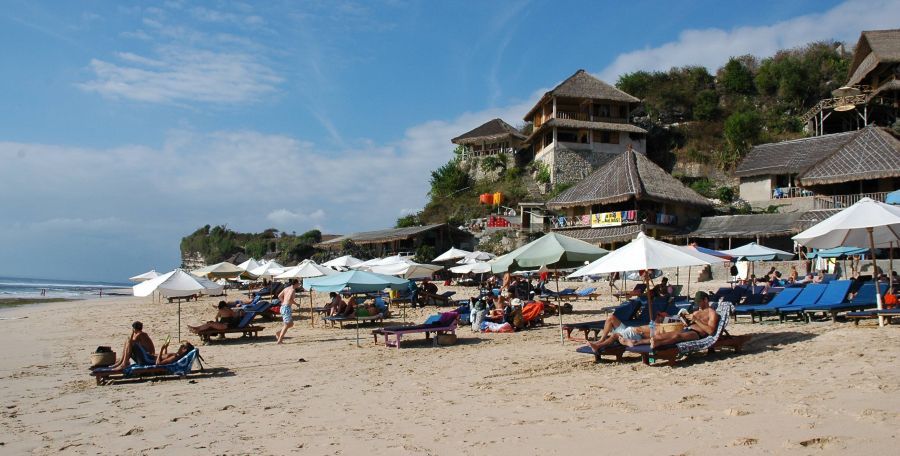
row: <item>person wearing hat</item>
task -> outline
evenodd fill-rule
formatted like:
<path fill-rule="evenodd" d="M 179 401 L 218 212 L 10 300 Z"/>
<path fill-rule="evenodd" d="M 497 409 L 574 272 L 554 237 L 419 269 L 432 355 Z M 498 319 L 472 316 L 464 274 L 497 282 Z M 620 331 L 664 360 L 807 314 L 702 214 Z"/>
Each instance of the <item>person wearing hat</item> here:
<path fill-rule="evenodd" d="M 696 292 L 694 301 L 700 309 L 686 316 L 685 327 L 682 331 L 678 332 L 657 333 L 651 338 L 650 343 L 651 347 L 663 346 L 685 341 L 698 340 L 708 336 L 714 333 L 719 322 L 719 314 L 709 306 L 709 298 L 708 294 L 702 291 Z"/>

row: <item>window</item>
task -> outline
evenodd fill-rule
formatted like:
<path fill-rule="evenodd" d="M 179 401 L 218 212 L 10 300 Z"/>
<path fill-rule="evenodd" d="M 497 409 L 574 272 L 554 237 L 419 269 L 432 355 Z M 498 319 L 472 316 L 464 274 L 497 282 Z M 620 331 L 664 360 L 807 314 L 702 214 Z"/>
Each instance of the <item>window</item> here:
<path fill-rule="evenodd" d="M 623 105 L 620 105 L 619 108 L 619 117 L 623 118 L 627 118 L 628 116 L 628 110 L 627 106 Z"/>
<path fill-rule="evenodd" d="M 557 140 L 561 142 L 578 142 L 578 138 L 576 133 L 571 131 L 557 130 Z"/>
<path fill-rule="evenodd" d="M 610 106 L 605 104 L 601 104 L 599 105 L 594 105 L 594 117 L 600 117 L 604 118 L 606 117 L 610 117 Z"/>
<path fill-rule="evenodd" d="M 601 131 L 593 131 L 593 138 L 594 142 L 598 143 L 611 144 L 619 144 L 619 132 Z"/>

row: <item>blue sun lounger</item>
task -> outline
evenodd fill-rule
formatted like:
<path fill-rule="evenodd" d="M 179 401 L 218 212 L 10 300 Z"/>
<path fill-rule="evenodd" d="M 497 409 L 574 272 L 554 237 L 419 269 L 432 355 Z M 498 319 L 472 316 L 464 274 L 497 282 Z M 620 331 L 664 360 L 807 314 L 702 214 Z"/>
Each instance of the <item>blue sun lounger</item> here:
<path fill-rule="evenodd" d="M 771 306 L 764 309 L 757 309 L 755 312 L 761 321 L 764 316 L 780 315 L 783 308 L 789 311 L 792 308 L 799 307 L 801 308 L 815 304 L 828 286 L 824 284 L 809 284 L 801 290 L 800 294 L 789 304 L 777 306 Z"/>
<path fill-rule="evenodd" d="M 790 305 L 802 292 L 804 288 L 787 288 L 776 295 L 769 303 L 765 304 L 745 306 L 736 306 L 735 316 L 747 315 L 751 316 L 751 321 L 755 323 L 756 318 L 759 314 L 774 311 L 780 307 L 784 307 Z"/>
<path fill-rule="evenodd" d="M 865 283 L 860 288 L 856 295 L 852 300 L 828 305 L 821 305 L 819 303 L 804 310 L 810 318 L 815 313 L 820 312 L 830 316 L 833 322 L 836 322 L 837 313 L 843 312 L 862 311 L 876 307 L 877 305 L 875 293 L 875 287 L 873 283 Z M 889 284 L 881 283 L 879 286 L 879 293 L 883 295 L 887 290 Z M 877 312 L 888 312 L 885 310 L 880 311 L 874 310 L 874 317 L 878 317 Z M 858 324 L 858 317 L 848 314 L 848 317 L 855 318 Z M 889 312 L 884 315 L 891 313 Z"/>
<path fill-rule="evenodd" d="M 849 303 L 845 300 L 853 282 L 849 280 L 841 280 L 828 283 L 818 300 L 812 303 L 807 303 L 795 301 L 792 305 L 784 307 L 778 309 L 778 315 L 783 322 L 788 316 L 795 315 L 799 318 L 808 320 L 807 310 L 815 308 L 822 309 Z"/>
<path fill-rule="evenodd" d="M 92 370 L 90 375 L 94 376 L 98 385 L 103 384 L 111 380 L 135 377 L 172 375 L 182 377 L 189 375 L 192 371 L 194 362 L 200 360 L 199 350 L 195 348 L 173 363 L 160 365 L 155 364 L 155 359 L 149 363 L 137 364 L 133 364 L 122 369 L 117 369 L 101 368 Z M 141 351 L 145 357 L 146 352 Z"/>

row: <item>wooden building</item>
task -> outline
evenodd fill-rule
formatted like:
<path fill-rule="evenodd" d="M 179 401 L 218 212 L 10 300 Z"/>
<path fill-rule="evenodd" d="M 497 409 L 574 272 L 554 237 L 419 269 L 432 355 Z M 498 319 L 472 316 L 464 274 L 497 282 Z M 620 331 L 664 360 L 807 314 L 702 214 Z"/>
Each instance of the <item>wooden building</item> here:
<path fill-rule="evenodd" d="M 642 231 L 654 237 L 668 236 L 685 231 L 690 226 L 695 226 L 703 213 L 712 209 L 712 203 L 683 184 L 644 155 L 630 148 L 609 160 L 586 178 L 548 202 L 546 207 L 559 213 L 554 222 L 554 229 L 567 235 L 600 245 L 609 246 L 632 239 L 636 233 Z"/>
<path fill-rule="evenodd" d="M 328 250 L 339 250 L 345 240 L 350 240 L 354 243 L 367 249 L 373 257 L 379 257 L 404 253 L 413 255 L 420 246 L 431 246 L 438 255 L 452 247 L 467 249 L 475 249 L 475 240 L 471 233 L 466 232 L 447 224 L 433 224 L 422 226 L 388 229 L 374 231 L 354 233 L 337 237 L 317 244 L 316 247 Z"/>
<path fill-rule="evenodd" d="M 477 158 L 500 154 L 506 154 L 512 156 L 522 147 L 522 143 L 527 138 L 521 132 L 501 119 L 496 118 L 479 126 L 472 130 L 452 139 L 451 142 L 463 148 L 463 154 L 461 158 L 465 160 L 472 158 Z"/>
<path fill-rule="evenodd" d="M 599 166 L 608 161 L 608 156 L 621 154 L 630 148 L 644 154 L 646 150 L 646 130 L 630 123 L 631 113 L 640 100 L 592 76 L 583 70 L 578 70 L 575 74 L 544 94 L 534 107 L 525 115 L 524 120 L 533 124 L 533 130 L 526 143 L 531 149 L 535 160 L 549 166 L 551 183 L 575 182 L 584 178 Z"/>

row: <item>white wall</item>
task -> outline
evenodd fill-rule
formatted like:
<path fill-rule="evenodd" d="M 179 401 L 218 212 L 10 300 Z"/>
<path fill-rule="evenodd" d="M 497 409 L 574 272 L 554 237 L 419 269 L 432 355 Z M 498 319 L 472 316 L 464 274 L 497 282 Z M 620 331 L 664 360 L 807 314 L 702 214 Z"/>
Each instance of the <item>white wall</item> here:
<path fill-rule="evenodd" d="M 772 176 L 764 176 L 742 177 L 740 181 L 739 191 L 741 199 L 750 202 L 770 200 L 772 198 L 773 186 Z"/>

